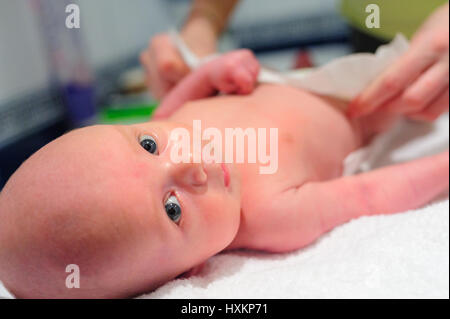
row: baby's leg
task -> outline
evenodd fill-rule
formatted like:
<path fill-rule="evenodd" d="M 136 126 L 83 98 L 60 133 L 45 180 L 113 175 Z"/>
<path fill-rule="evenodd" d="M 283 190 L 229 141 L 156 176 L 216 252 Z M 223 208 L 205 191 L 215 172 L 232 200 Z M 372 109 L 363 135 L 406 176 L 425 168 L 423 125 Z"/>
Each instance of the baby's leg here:
<path fill-rule="evenodd" d="M 240 50 L 227 54 L 205 64 L 190 74 L 177 85 L 167 96 L 155 112 L 153 119 L 160 119 L 168 117 L 187 102 L 212 96 L 218 92 L 227 93 L 247 94 L 252 92 L 259 72 L 259 64 L 257 60 L 251 52 L 247 50 Z"/>

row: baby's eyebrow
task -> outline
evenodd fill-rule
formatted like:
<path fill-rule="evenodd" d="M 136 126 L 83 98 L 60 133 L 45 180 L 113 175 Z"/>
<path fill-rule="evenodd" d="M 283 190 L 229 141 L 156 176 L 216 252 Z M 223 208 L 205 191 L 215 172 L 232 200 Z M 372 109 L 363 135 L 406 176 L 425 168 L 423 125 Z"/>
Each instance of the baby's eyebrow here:
<path fill-rule="evenodd" d="M 130 146 L 131 149 L 135 152 L 139 151 L 139 143 L 138 139 L 135 138 L 134 134 L 131 133 L 124 129 L 120 126 L 114 126 L 114 127 L 119 134 L 124 140 L 125 143 Z"/>

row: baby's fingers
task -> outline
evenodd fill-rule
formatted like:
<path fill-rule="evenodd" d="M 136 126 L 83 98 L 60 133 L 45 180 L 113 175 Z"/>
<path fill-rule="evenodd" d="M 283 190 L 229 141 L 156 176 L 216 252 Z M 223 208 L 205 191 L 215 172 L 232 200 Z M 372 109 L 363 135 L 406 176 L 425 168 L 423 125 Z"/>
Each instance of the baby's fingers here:
<path fill-rule="evenodd" d="M 181 56 L 177 50 L 173 45 L 170 39 L 167 35 L 162 35 L 155 37 L 151 44 L 151 51 L 154 55 L 157 71 L 160 77 L 166 81 L 175 83 L 179 81 L 189 72 L 189 68 L 184 62 Z"/>
<path fill-rule="evenodd" d="M 240 94 L 248 94 L 252 92 L 254 88 L 254 85 L 255 81 L 252 75 L 248 70 L 244 69 L 238 69 L 234 74 L 234 81 L 237 87 L 237 93 Z"/>

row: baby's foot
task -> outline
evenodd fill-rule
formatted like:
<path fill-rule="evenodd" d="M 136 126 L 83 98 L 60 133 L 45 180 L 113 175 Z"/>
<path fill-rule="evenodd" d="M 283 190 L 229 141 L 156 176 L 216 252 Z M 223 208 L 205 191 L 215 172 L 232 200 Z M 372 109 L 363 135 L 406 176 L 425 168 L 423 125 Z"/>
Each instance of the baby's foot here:
<path fill-rule="evenodd" d="M 259 62 L 250 50 L 239 50 L 224 55 L 211 62 L 211 71 L 210 75 L 213 86 L 218 90 L 223 93 L 229 94 L 233 93 L 242 94 L 248 94 L 252 92 L 256 84 L 259 71 Z"/>

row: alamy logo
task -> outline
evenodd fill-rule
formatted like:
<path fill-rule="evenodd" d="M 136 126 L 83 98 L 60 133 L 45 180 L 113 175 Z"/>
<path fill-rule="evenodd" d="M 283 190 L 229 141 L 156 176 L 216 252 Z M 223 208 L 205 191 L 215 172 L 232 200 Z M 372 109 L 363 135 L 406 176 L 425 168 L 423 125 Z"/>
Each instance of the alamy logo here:
<path fill-rule="evenodd" d="M 378 5 L 376 4 L 368 4 L 365 9 L 366 13 L 370 13 L 366 18 L 365 23 L 367 28 L 371 29 L 374 28 L 380 28 L 380 9 Z"/>
<path fill-rule="evenodd" d="M 185 128 L 177 128 L 172 130 L 170 134 L 170 139 L 175 143 L 171 150 L 170 156 L 172 163 L 199 163 L 203 162 L 208 163 L 244 163 L 247 156 L 247 163 L 259 163 L 259 174 L 273 174 L 277 172 L 278 168 L 278 128 L 269 128 L 269 138 L 267 139 L 267 128 L 246 128 L 245 130 L 241 128 L 225 128 L 225 138 L 222 137 L 222 132 L 217 128 L 212 127 L 202 130 L 201 124 L 201 120 L 193 120 L 193 126 L 192 149 L 191 148 L 191 133 Z M 202 141 L 209 142 L 202 147 Z M 247 153 L 245 150 L 245 143 L 247 146 Z"/>
<path fill-rule="evenodd" d="M 80 288 L 80 269 L 78 265 L 74 264 L 70 264 L 66 266 L 66 273 L 70 273 L 66 278 L 65 284 L 68 289 L 79 288 Z"/>
<path fill-rule="evenodd" d="M 66 6 L 65 12 L 69 14 L 66 18 L 65 23 L 67 28 L 70 29 L 79 29 L 80 27 L 80 9 L 78 5 L 74 4 L 70 4 Z"/>

